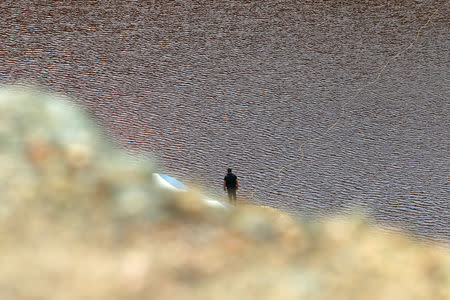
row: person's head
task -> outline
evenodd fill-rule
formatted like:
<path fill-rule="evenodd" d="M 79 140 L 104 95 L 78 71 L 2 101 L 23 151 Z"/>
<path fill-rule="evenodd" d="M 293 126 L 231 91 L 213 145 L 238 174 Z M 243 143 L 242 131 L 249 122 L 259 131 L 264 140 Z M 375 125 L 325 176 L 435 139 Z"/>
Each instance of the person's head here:
<path fill-rule="evenodd" d="M 228 168 L 227 171 L 227 173 L 232 173 L 232 169 L 230 168 Z"/>

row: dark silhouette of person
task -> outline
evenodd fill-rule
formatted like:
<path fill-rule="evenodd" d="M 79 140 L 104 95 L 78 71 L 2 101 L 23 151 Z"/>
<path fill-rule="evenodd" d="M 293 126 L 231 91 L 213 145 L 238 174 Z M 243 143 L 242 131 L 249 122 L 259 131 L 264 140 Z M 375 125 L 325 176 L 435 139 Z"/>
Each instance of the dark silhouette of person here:
<path fill-rule="evenodd" d="M 224 177 L 224 181 L 223 188 L 224 186 L 224 191 L 227 191 L 230 203 L 236 203 L 236 190 L 237 192 L 239 186 L 237 176 L 232 173 L 232 169 L 228 167 L 227 171 L 227 175 Z"/>

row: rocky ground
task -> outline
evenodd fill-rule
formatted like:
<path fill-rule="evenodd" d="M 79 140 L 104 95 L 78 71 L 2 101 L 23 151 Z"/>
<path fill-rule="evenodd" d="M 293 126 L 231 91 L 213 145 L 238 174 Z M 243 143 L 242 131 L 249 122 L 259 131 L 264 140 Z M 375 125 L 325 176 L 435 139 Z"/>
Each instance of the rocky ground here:
<path fill-rule="evenodd" d="M 163 191 L 152 184 L 152 173 L 157 170 L 155 164 L 145 159 L 136 160 L 109 143 L 95 124 L 81 110 L 60 97 L 54 97 L 35 89 L 15 87 L 0 90 L 0 223 L 0 299 L 96 299 L 385 299 L 450 299 L 450 255 L 447 246 L 422 243 L 400 233 L 389 233 L 368 225 L 364 218 L 337 217 L 327 220 L 299 221 L 268 207 L 240 206 L 232 210 L 207 207 L 199 198 L 196 191 L 176 194 Z"/>

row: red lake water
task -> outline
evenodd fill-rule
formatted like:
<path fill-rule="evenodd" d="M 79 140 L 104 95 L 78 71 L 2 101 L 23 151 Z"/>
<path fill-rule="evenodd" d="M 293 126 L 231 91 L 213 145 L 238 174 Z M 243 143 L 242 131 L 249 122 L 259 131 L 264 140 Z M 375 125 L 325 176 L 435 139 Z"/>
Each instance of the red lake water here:
<path fill-rule="evenodd" d="M 232 167 L 240 182 L 239 199 L 279 208 L 296 215 L 311 217 L 345 213 L 355 206 L 363 207 L 377 223 L 414 232 L 420 236 L 450 241 L 449 167 L 449 5 L 447 1 L 186 1 L 61 1 L 0 1 L 0 83 L 28 82 L 65 94 L 86 107 L 113 138 L 128 149 L 157 154 L 166 173 L 185 182 L 199 185 L 212 196 L 220 197 L 223 177 L 227 167 Z"/>

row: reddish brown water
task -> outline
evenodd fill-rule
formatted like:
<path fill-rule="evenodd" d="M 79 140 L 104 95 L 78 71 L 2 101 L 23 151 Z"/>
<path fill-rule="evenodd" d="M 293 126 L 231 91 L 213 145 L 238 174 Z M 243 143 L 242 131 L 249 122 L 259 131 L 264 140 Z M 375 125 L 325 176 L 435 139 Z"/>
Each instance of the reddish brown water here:
<path fill-rule="evenodd" d="M 253 194 L 255 202 L 273 206 L 302 215 L 324 215 L 346 210 L 356 204 L 365 207 L 379 223 L 397 226 L 434 238 L 450 240 L 449 177 L 449 114 L 448 3 L 444 1 L 205 1 L 201 4 L 194 1 L 121 1 L 113 5 L 105 1 L 33 1 L 0 1 L 0 83 L 32 82 L 69 95 L 89 108 L 98 121 L 121 143 L 129 148 L 157 153 L 164 165 L 167 173 L 187 182 L 197 182 L 213 194 L 219 194 L 225 169 L 232 166 L 242 182 L 240 196 Z"/>

